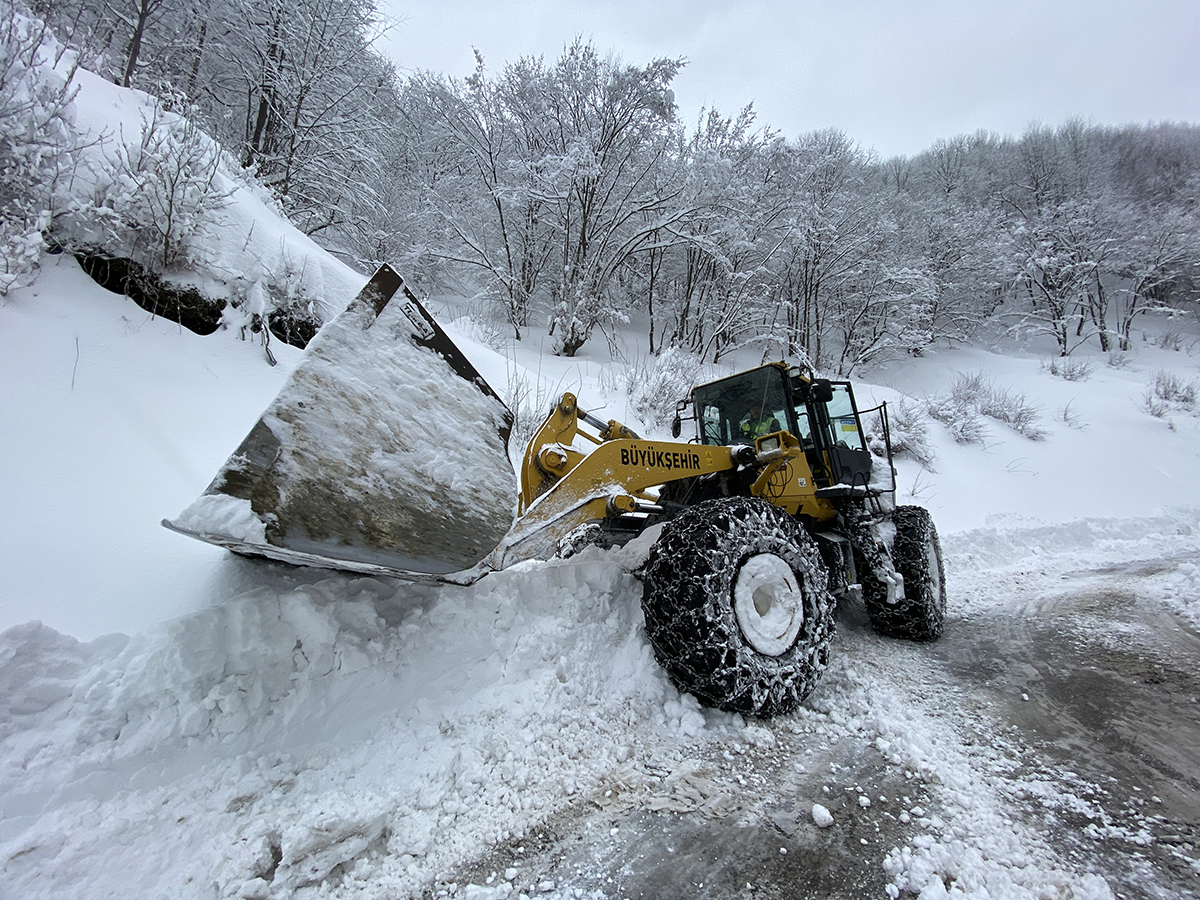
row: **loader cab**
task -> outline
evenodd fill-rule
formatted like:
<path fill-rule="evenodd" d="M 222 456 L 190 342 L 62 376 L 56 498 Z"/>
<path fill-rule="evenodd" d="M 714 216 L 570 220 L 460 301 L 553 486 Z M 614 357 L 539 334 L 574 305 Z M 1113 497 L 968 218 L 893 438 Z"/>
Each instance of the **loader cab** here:
<path fill-rule="evenodd" d="M 773 363 L 693 388 L 692 399 L 699 440 L 702 444 L 718 446 L 753 444 L 758 437 L 784 429 L 801 440 L 817 486 L 831 490 L 838 485 L 864 487 L 869 483 L 872 463 L 865 441 L 858 412 L 850 383 L 808 378 L 797 369 L 782 363 Z"/>

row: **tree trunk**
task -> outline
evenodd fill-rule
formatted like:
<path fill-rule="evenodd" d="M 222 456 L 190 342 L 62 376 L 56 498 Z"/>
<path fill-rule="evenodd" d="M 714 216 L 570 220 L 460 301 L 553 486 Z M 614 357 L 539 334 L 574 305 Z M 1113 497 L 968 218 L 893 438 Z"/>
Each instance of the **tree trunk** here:
<path fill-rule="evenodd" d="M 267 49 L 266 61 L 263 67 L 261 81 L 258 87 L 259 101 L 254 124 L 243 160 L 243 166 L 248 169 L 255 164 L 270 142 L 272 129 L 272 116 L 278 117 L 276 89 L 278 81 L 278 70 L 283 58 L 283 52 L 278 40 L 279 36 L 280 23 L 277 17 L 272 24 L 273 35 Z"/>
<path fill-rule="evenodd" d="M 187 94 L 189 98 L 194 99 L 202 59 L 206 40 L 207 28 L 207 21 L 203 19 L 200 23 L 197 46 L 188 81 Z"/>
<path fill-rule="evenodd" d="M 139 0 L 137 7 L 134 29 L 129 42 L 126 62 L 121 83 L 122 87 L 129 87 L 136 68 L 142 45 L 145 29 L 151 16 L 155 13 L 162 0 Z"/>

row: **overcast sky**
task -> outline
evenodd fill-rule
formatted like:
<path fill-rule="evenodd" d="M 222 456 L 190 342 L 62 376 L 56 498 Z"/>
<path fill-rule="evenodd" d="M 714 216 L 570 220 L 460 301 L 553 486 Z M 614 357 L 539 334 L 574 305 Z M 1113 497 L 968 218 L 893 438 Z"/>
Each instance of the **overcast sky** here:
<path fill-rule="evenodd" d="M 919 153 L 938 138 L 984 129 L 1018 136 L 1032 120 L 1056 125 L 1075 115 L 1106 125 L 1166 120 L 1200 122 L 1200 0 L 667 0 L 379 0 L 379 8 L 396 23 L 378 47 L 404 70 L 426 69 L 462 79 L 474 69 L 473 47 L 480 50 L 493 73 L 522 56 L 540 55 L 552 63 L 576 34 L 636 65 L 661 57 L 686 57 L 689 62 L 674 82 L 677 104 L 689 126 L 706 105 L 731 115 L 752 100 L 761 125 L 772 125 L 790 138 L 818 128 L 835 127 L 882 156 Z"/>

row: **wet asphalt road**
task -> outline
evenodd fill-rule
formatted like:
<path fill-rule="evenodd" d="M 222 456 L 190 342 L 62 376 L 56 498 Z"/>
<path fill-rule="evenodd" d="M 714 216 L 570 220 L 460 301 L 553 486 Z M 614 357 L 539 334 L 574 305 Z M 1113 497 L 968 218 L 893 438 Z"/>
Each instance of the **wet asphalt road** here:
<path fill-rule="evenodd" d="M 1099 873 L 1117 898 L 1160 900 L 1200 896 L 1200 637 L 1163 605 L 1136 596 L 1138 580 L 1178 561 L 1162 561 L 1099 571 L 1068 573 L 1055 595 L 1018 598 L 999 612 L 950 617 L 944 639 L 933 645 L 887 648 L 856 610 L 841 611 L 835 653 L 884 659 L 876 668 L 905 692 L 918 684 L 921 704 L 965 745 L 984 741 L 986 776 L 1006 784 L 1007 811 L 1042 840 L 1066 871 Z M 912 841 L 919 826 L 902 812 L 924 802 L 937 809 L 936 790 L 875 752 L 866 734 L 814 747 L 813 735 L 776 724 L 774 745 L 696 761 L 696 777 L 709 787 L 697 810 L 611 802 L 601 795 L 582 799 L 519 840 L 502 845 L 453 874 L 455 883 L 480 883 L 512 866 L 520 869 L 516 891 L 596 898 L 886 898 L 890 878 L 883 865 L 889 850 Z M 818 829 L 809 812 L 815 795 L 832 811 L 837 825 Z M 1029 785 L 1046 786 L 1048 796 L 1070 795 L 1075 805 L 1049 802 Z M 876 799 L 868 810 L 856 803 L 859 792 Z M 826 794 L 832 771 L 838 788 Z"/>

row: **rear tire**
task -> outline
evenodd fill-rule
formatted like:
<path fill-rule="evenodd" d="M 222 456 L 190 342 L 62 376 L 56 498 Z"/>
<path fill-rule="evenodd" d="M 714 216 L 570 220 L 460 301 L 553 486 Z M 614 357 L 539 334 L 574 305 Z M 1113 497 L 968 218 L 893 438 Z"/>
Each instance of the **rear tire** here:
<path fill-rule="evenodd" d="M 701 502 L 665 524 L 645 567 L 643 603 L 647 634 L 657 659 L 680 690 L 691 693 L 708 706 L 764 718 L 790 711 L 806 698 L 826 667 L 833 628 L 833 602 L 827 587 L 827 574 L 815 541 L 791 515 L 761 499 L 736 497 Z"/>
<path fill-rule="evenodd" d="M 897 603 L 888 603 L 886 583 L 867 567 L 864 572 L 863 589 L 864 602 L 874 631 L 884 636 L 922 642 L 934 641 L 940 637 L 944 627 L 946 604 L 944 566 L 941 547 L 932 518 L 925 508 L 914 506 L 900 506 L 895 509 L 891 519 L 895 530 L 890 553 L 896 570 L 903 578 L 905 598 Z"/>

